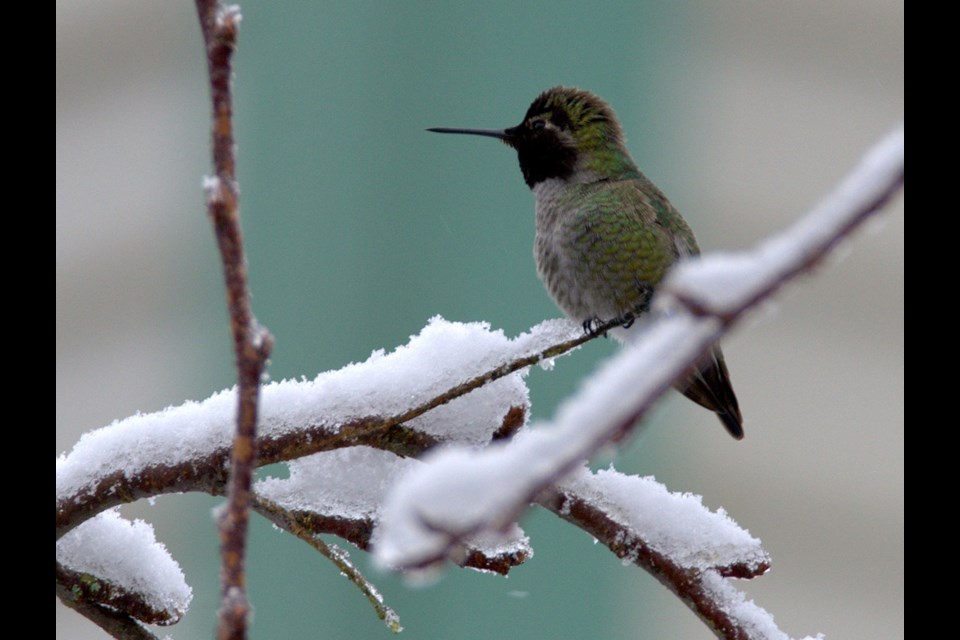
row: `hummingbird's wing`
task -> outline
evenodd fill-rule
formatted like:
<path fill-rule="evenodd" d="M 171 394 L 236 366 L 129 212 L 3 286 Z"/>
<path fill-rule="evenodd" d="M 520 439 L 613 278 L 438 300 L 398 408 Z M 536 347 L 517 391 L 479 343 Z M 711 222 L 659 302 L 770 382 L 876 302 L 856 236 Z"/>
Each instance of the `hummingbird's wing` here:
<path fill-rule="evenodd" d="M 691 376 L 675 385 L 685 396 L 704 407 L 715 412 L 730 434 L 737 439 L 743 438 L 742 417 L 737 398 L 733 389 L 722 352 L 717 345 L 708 357 L 699 364 Z M 630 200 L 638 203 L 633 212 L 645 227 L 659 228 L 663 232 L 654 235 L 661 241 L 669 244 L 674 253 L 670 265 L 683 257 L 700 254 L 694 234 L 687 223 L 662 192 L 642 175 L 639 179 L 630 181 L 641 196 Z"/>
<path fill-rule="evenodd" d="M 633 182 L 637 185 L 638 190 L 644 194 L 644 206 L 652 210 L 655 224 L 659 226 L 665 233 L 674 251 L 675 261 L 687 256 L 699 255 L 700 251 L 693 231 L 682 216 L 659 189 L 643 175 Z"/>
<path fill-rule="evenodd" d="M 676 386 L 685 396 L 704 407 L 715 412 L 730 434 L 737 439 L 743 438 L 742 417 L 737 399 L 732 386 L 722 351 L 716 346 L 708 357 L 700 363 L 693 374 Z M 699 249 L 694 234 L 685 220 L 661 192 L 651 182 L 642 176 L 638 182 L 640 190 L 646 194 L 645 207 L 653 210 L 656 224 L 664 230 L 674 249 L 674 261 L 685 257 L 699 254 Z"/>
<path fill-rule="evenodd" d="M 560 223 L 558 256 L 575 273 L 569 287 L 578 293 L 583 303 L 579 308 L 564 308 L 567 312 L 581 320 L 590 317 L 608 318 L 643 311 L 656 287 L 677 258 L 696 250 L 695 240 L 686 225 L 660 192 L 640 179 L 595 182 L 576 186 L 568 190 L 561 205 L 567 212 Z M 551 292 L 557 300 L 565 292 Z"/>

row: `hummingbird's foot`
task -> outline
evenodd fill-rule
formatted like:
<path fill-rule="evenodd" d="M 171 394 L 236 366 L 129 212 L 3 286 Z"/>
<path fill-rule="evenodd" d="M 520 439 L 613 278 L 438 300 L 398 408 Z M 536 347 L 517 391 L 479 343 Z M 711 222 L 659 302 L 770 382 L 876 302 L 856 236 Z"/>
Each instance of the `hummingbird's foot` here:
<path fill-rule="evenodd" d="M 616 318 L 616 322 L 620 324 L 624 329 L 629 329 L 635 322 L 637 317 L 635 313 L 631 312 L 627 312 Z"/>
<path fill-rule="evenodd" d="M 603 337 L 607 337 L 606 331 L 600 331 L 599 327 L 605 323 L 597 316 L 593 316 L 583 321 L 582 326 L 585 334 L 591 337 L 595 337 L 599 335 L 603 335 Z"/>

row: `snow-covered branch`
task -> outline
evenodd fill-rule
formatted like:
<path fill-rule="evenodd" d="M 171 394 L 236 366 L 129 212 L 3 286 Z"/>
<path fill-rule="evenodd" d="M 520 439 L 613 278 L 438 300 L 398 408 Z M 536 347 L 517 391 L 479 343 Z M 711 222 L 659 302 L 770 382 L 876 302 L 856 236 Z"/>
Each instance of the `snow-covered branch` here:
<path fill-rule="evenodd" d="M 263 390 L 257 464 L 294 460 L 288 480 L 268 479 L 255 488 L 254 509 L 304 540 L 317 533 L 333 533 L 365 549 L 379 517 L 379 506 L 393 477 L 419 462 L 403 458 L 418 455 L 441 443 L 453 441 L 478 446 L 511 436 L 526 423 L 529 408 L 528 391 L 521 377 L 532 363 L 550 367 L 554 358 L 593 338 L 568 321 L 548 320 L 513 340 L 481 323 L 462 324 L 435 318 L 410 343 L 389 354 L 377 351 L 366 362 L 323 374 L 311 381 L 286 381 L 269 384 Z M 227 389 L 201 402 L 190 402 L 152 414 L 136 415 L 85 435 L 69 454 L 57 458 L 57 535 L 62 544 L 73 544 L 85 527 L 75 528 L 111 506 L 171 492 L 199 491 L 220 495 L 224 492 L 236 391 Z M 532 553 L 519 528 L 506 544 L 477 538 L 460 560 L 461 565 L 504 574 Z M 63 558 L 69 567 L 82 552 Z M 111 549 L 110 536 L 104 536 L 103 549 Z"/>
<path fill-rule="evenodd" d="M 715 316 L 730 323 L 772 295 L 782 286 L 801 274 L 810 271 L 867 219 L 880 211 L 889 200 L 900 191 L 904 180 L 904 131 L 902 125 L 888 134 L 866 153 L 859 164 L 820 204 L 784 231 L 762 241 L 754 250 L 732 254 L 714 253 L 681 263 L 669 275 L 664 288 L 670 299 L 677 299 L 694 314 Z"/>
<path fill-rule="evenodd" d="M 57 565 L 57 575 L 56 594 L 62 603 L 88 619 L 114 638 L 121 638 L 125 640 L 157 640 L 157 636 L 147 630 L 132 616 L 121 610 L 91 602 L 85 601 L 82 591 L 78 591 L 69 572 L 62 571 L 62 567 Z"/>
<path fill-rule="evenodd" d="M 285 529 L 284 522 L 291 517 L 306 530 L 316 533 L 333 533 L 365 550 L 369 548 L 371 535 L 379 520 L 379 511 L 387 493 L 403 476 L 412 472 L 424 463 L 415 459 L 398 457 L 392 453 L 361 446 L 310 456 L 290 463 L 290 477 L 286 479 L 270 478 L 257 485 L 257 498 L 272 506 L 270 519 Z M 520 528 L 516 528 L 506 544 L 491 545 L 484 539 L 471 540 L 469 549 L 458 562 L 463 566 L 504 574 L 533 554 Z"/>
<path fill-rule="evenodd" d="M 775 634 L 756 636 L 751 629 L 762 627 L 776 629 L 771 616 L 755 604 L 749 611 L 728 606 L 743 599 L 735 588 L 729 586 L 730 596 L 725 600 L 718 599 L 716 585 L 723 577 L 750 578 L 760 576 L 769 569 L 770 561 L 760 542 L 731 520 L 723 511 L 711 512 L 703 506 L 698 496 L 671 493 L 654 479 L 623 475 L 611 469 L 594 474 L 586 469 L 580 469 L 551 491 L 539 497 L 537 503 L 587 532 L 625 561 L 634 563 L 655 577 L 712 627 L 722 631 L 721 638 L 779 637 Z"/>
<path fill-rule="evenodd" d="M 590 339 L 569 321 L 548 320 L 513 340 L 483 323 L 451 323 L 435 317 L 421 333 L 388 355 L 378 350 L 365 362 L 318 375 L 314 380 L 287 380 L 263 387 L 257 453 L 259 466 L 295 459 L 314 453 L 358 445 L 368 445 L 404 456 L 417 455 L 439 443 L 452 440 L 476 447 L 510 435 L 524 424 L 529 406 L 528 391 L 519 372 L 538 362 L 547 362 Z M 56 460 L 57 538 L 88 518 L 115 505 L 166 493 L 196 491 L 222 495 L 235 407 L 235 389 L 220 392 L 201 402 L 190 402 L 154 413 L 135 415 L 84 435 L 71 451 Z"/>
<path fill-rule="evenodd" d="M 252 501 L 257 512 L 321 550 L 315 535 L 330 532 L 365 549 L 372 546 L 382 561 L 393 567 L 420 567 L 445 558 L 462 565 L 504 573 L 530 555 L 529 542 L 514 521 L 530 503 L 537 503 L 597 538 L 619 556 L 651 572 L 725 637 L 781 637 L 766 612 L 749 602 L 723 578 L 760 576 L 770 564 L 759 543 L 722 513 L 710 513 L 694 497 L 673 495 L 653 481 L 606 471 L 595 474 L 583 469 L 583 461 L 601 446 L 628 433 L 650 406 L 730 325 L 796 275 L 810 268 L 900 188 L 903 178 L 903 130 L 888 136 L 840 189 L 797 225 L 747 253 L 711 256 L 679 265 L 656 302 L 657 318 L 644 328 L 642 339 L 620 352 L 559 410 L 551 424 L 524 430 L 530 402 L 523 376 L 531 365 L 552 366 L 552 359 L 593 338 L 572 322 L 552 319 L 512 339 L 482 323 L 462 324 L 435 318 L 406 345 L 312 379 L 267 384 L 261 392 L 260 427 L 255 446 L 258 465 L 289 461 L 291 477 L 257 482 Z M 133 416 L 84 435 L 69 454 L 58 457 L 56 477 L 58 590 L 82 573 L 111 586 L 110 594 L 147 603 L 155 590 L 179 590 L 183 578 L 151 577 L 151 585 L 119 582 L 115 568 L 82 564 L 97 552 L 83 543 L 87 528 L 118 518 L 109 507 L 165 493 L 195 491 L 224 495 L 238 397 L 235 389 L 155 413 Z M 396 621 L 371 586 L 335 552 L 325 553 L 350 575 L 388 622 Z M 93 545 L 115 555 L 123 527 L 114 526 Z M 169 611 L 172 620 L 187 606 L 182 597 Z M 141 534 L 145 547 L 153 546 L 152 530 Z M 119 605 L 127 615 L 141 605 Z"/>
<path fill-rule="evenodd" d="M 667 388 L 697 362 L 731 325 L 793 278 L 817 265 L 827 253 L 898 192 L 903 182 L 904 132 L 900 127 L 877 144 L 843 183 L 821 204 L 790 229 L 759 245 L 755 250 L 729 256 L 709 256 L 683 263 L 669 276 L 654 305 L 659 315 L 649 323 L 643 337 L 613 358 L 560 408 L 554 420 L 506 444 L 499 444 L 478 452 L 452 447 L 428 457 L 426 466 L 397 486 L 384 508 L 384 522 L 375 539 L 375 552 L 387 566 L 418 567 L 438 561 L 452 551 L 457 552 L 466 533 L 499 532 L 539 496 L 548 491 L 605 444 L 623 436 Z M 710 610 L 729 610 L 709 602 L 695 609 L 703 616 Z M 718 621 L 705 617 L 715 627 Z M 711 589 L 701 591 L 707 597 Z"/>
<path fill-rule="evenodd" d="M 192 591 L 186 583 L 182 572 L 163 544 L 156 541 L 152 526 L 140 520 L 129 522 L 114 511 L 107 511 L 85 522 L 57 542 L 57 585 L 69 593 L 68 603 L 75 608 L 82 607 L 84 615 L 99 622 L 125 627 L 137 624 L 122 617 L 102 615 L 104 607 L 123 612 L 128 617 L 151 624 L 174 624 L 184 614 L 192 598 Z"/>

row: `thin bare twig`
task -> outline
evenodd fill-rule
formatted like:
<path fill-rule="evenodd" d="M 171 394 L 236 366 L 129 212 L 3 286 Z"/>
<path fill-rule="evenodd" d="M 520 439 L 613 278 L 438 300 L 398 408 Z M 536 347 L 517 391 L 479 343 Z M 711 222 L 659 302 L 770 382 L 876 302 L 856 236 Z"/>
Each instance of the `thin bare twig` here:
<path fill-rule="evenodd" d="M 374 585 L 351 563 L 345 551 L 328 544 L 318 537 L 318 532 L 315 527 L 316 522 L 311 518 L 311 514 L 295 513 L 268 499 L 254 495 L 254 509 L 276 525 L 288 531 L 318 551 L 337 566 L 340 571 L 363 593 L 373 607 L 378 617 L 395 633 L 402 630 L 397 614 L 385 604 L 381 595 Z M 372 523 L 367 522 L 365 537 L 369 541 L 369 534 L 372 529 Z M 361 522 L 357 529 L 365 528 Z"/>
<path fill-rule="evenodd" d="M 260 379 L 272 346 L 272 338 L 266 330 L 257 326 L 251 308 L 238 206 L 232 121 L 231 62 L 240 20 L 238 7 L 221 5 L 215 0 L 197 0 L 196 4 L 206 48 L 213 109 L 212 150 L 215 178 L 207 181 L 208 207 L 221 255 L 238 373 L 238 395 L 237 428 L 232 449 L 227 505 L 220 520 L 222 596 L 218 627 L 218 638 L 245 638 L 249 608 L 245 587 L 245 555 L 252 479 L 255 466 L 257 409 Z"/>

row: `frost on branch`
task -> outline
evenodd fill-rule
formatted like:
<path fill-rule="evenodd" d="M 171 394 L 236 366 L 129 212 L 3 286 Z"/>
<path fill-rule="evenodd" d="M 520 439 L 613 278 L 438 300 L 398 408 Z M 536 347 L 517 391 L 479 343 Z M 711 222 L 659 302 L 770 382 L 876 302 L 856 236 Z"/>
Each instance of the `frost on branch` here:
<path fill-rule="evenodd" d="M 56 542 L 56 562 L 76 577 L 72 589 L 75 596 L 120 609 L 145 621 L 155 624 L 172 624 L 182 616 L 192 599 L 192 589 L 186 584 L 183 572 L 162 543 L 156 541 L 152 526 L 140 520 L 127 521 L 114 511 L 106 511 L 80 525 Z M 139 607 L 130 606 L 131 599 L 143 604 Z"/>

